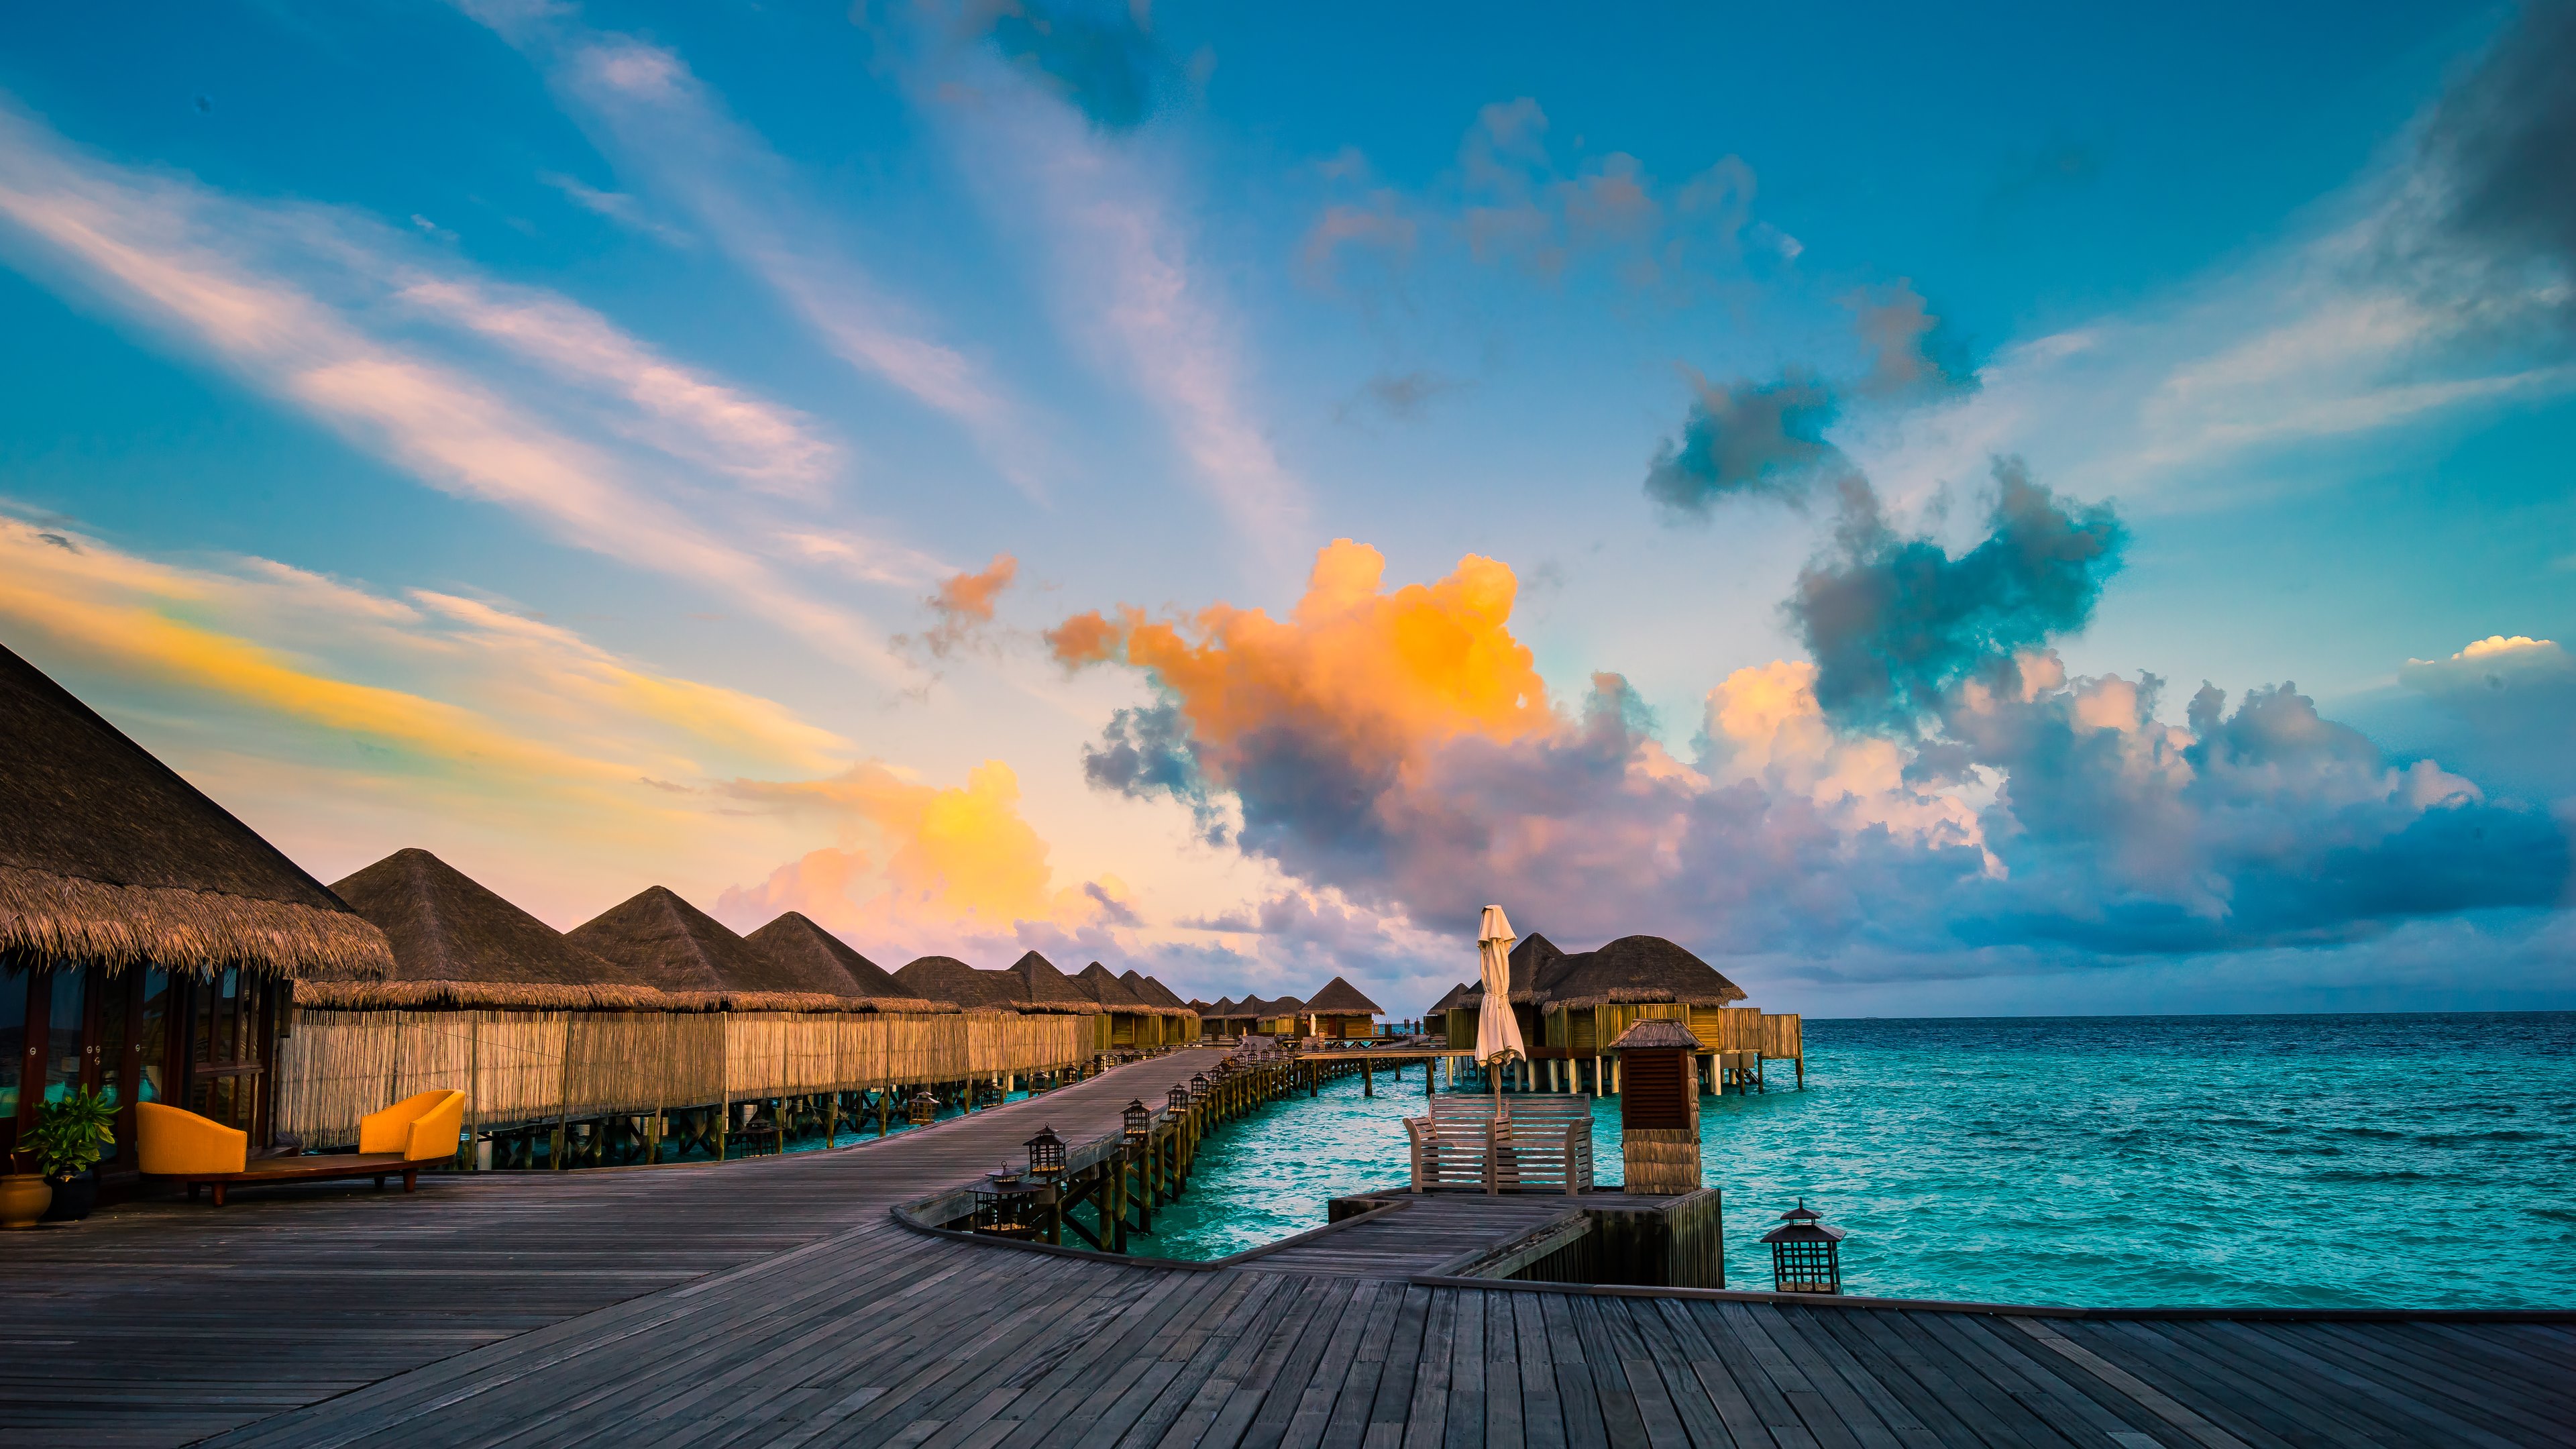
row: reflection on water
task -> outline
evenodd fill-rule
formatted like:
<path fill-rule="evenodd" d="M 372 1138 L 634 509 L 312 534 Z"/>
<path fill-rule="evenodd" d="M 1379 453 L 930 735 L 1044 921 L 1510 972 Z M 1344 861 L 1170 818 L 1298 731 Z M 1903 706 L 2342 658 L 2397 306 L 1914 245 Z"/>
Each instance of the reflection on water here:
<path fill-rule="evenodd" d="M 1727 1194 L 1729 1283 L 1769 1286 L 1758 1234 L 1801 1194 L 1852 1234 L 1845 1246 L 1846 1287 L 1859 1293 L 2094 1304 L 2259 1303 L 2291 1305 L 2566 1306 L 2576 1292 L 2576 1013 L 2502 1015 L 1808 1021 L 1809 1090 L 1703 1099 L 1706 1179 Z M 1196 1259 L 1220 1256 L 1323 1224 L 1328 1198 L 1405 1179 L 1403 1117 L 1423 1110 L 1419 1069 L 1399 1091 L 1381 1077 L 1375 1100 L 1349 1079 L 1237 1120 L 1204 1145 L 1185 1201 L 1165 1209 L 1139 1251 Z M 1596 1106 L 1596 1158 L 1604 1182 L 1618 1177 L 1616 1104 Z"/>

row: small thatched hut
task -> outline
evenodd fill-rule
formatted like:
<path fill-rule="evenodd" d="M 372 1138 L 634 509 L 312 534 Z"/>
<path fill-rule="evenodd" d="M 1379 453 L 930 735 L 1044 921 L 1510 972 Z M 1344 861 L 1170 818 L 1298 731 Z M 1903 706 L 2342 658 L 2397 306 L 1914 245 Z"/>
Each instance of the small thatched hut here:
<path fill-rule="evenodd" d="M 1314 1035 L 1330 1038 L 1370 1038 L 1376 1035 L 1375 1019 L 1383 1009 L 1359 991 L 1342 976 L 1336 975 L 1303 1004 L 1312 1019 Z"/>
<path fill-rule="evenodd" d="M 150 1099 L 187 1107 L 269 1141 L 272 1133 L 271 1067 L 279 1034 L 290 1026 L 293 982 L 379 980 L 395 967 L 384 935 L 284 855 L 17 654 L 0 647 L 0 1150 L 13 1150 L 45 1101 L 84 1086 L 111 1095 L 121 1108 L 115 1152 L 100 1168 L 111 1182 L 132 1173 L 132 1102 Z"/>
<path fill-rule="evenodd" d="M 592 953 L 426 850 L 407 847 L 333 884 L 332 891 L 382 931 L 393 949 L 394 971 L 383 981 L 321 983 L 303 989 L 298 1000 L 306 1007 L 336 1010 L 407 1008 L 526 1008 L 568 1010 L 657 1007 L 662 994 L 639 978 Z"/>
<path fill-rule="evenodd" d="M 798 911 L 788 911 L 743 939 L 777 964 L 786 980 L 798 983 L 787 989 L 832 991 L 882 1012 L 952 1010 L 948 1003 L 931 1003 L 843 941 Z"/>
<path fill-rule="evenodd" d="M 1163 1008 L 1159 1039 L 1162 1044 L 1180 1043 L 1195 1039 L 1199 1034 L 1196 1004 L 1185 1001 L 1157 978 L 1131 970 L 1120 975 L 1120 980 L 1151 1006 Z"/>
<path fill-rule="evenodd" d="M 1442 1037 L 1444 1042 L 1451 1039 L 1453 1012 L 1473 1010 L 1474 990 L 1468 983 L 1459 982 L 1434 1002 L 1425 1012 L 1423 1026 L 1426 1033 Z"/>
<path fill-rule="evenodd" d="M 942 955 L 920 956 L 893 973 L 894 980 L 904 989 L 925 999 L 951 1002 L 961 1010 L 1011 1010 L 1016 1008 L 1011 986 L 1001 979 L 1004 973 L 981 971 L 956 958 Z"/>
<path fill-rule="evenodd" d="M 1155 1045 L 1154 1028 L 1159 1022 L 1163 1010 L 1146 1002 L 1126 982 L 1095 961 L 1071 978 L 1072 983 L 1096 1004 L 1100 1014 L 1095 1018 L 1095 1046 L 1102 1050 L 1134 1049 Z"/>

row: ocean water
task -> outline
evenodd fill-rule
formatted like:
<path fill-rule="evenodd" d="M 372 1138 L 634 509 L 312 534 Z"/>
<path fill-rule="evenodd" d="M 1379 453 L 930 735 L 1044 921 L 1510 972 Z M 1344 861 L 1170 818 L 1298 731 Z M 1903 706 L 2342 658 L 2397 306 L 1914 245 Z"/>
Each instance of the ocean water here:
<path fill-rule="evenodd" d="M 1790 1072 L 1775 1062 L 1770 1093 L 1702 1099 L 1704 1176 L 1724 1192 L 1729 1286 L 1769 1288 L 1771 1268 L 1759 1235 L 1801 1197 L 1842 1229 L 1846 1291 L 1880 1295 L 2093 1305 L 2576 1306 L 2576 1013 L 1806 1021 L 1807 1090 L 1786 1090 Z M 1421 1070 L 1369 1101 L 1351 1079 L 1230 1124 L 1205 1143 L 1185 1201 L 1164 1209 L 1139 1251 L 1180 1258 L 1215 1258 L 1323 1224 L 1328 1198 L 1405 1181 L 1404 1117 L 1423 1111 Z M 1596 1160 L 1603 1183 L 1620 1175 L 1616 1099 L 1596 1103 Z"/>

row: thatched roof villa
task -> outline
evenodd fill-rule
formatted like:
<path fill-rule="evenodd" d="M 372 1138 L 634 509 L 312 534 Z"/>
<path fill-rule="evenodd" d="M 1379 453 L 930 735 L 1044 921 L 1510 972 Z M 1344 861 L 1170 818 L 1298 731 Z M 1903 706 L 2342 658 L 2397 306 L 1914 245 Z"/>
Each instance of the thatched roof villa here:
<path fill-rule="evenodd" d="M 384 981 L 316 984 L 299 991 L 301 1004 L 328 1009 L 445 1008 L 628 1009 L 658 1006 L 663 995 L 643 979 L 577 944 L 425 849 L 405 848 L 333 884 L 332 891 L 383 932 L 393 951 L 394 969 Z"/>
<path fill-rule="evenodd" d="M 13 1149 L 47 1098 L 89 1086 L 123 1103 L 115 1150 L 100 1171 L 111 1182 L 132 1176 L 132 1102 L 139 1098 L 183 1105 L 267 1140 L 272 1108 L 269 1075 L 277 1034 L 288 1018 L 292 982 L 371 982 L 394 970 L 394 955 L 382 933 L 261 837 L 13 651 L 0 652 L 0 877 L 0 1150 Z"/>
<path fill-rule="evenodd" d="M 1103 1050 L 1133 1049 L 1156 1044 L 1154 1040 L 1163 1009 L 1148 1003 L 1116 975 L 1096 960 L 1070 978 L 1073 985 L 1095 1003 L 1100 1012 L 1095 1043 Z"/>
<path fill-rule="evenodd" d="M 815 983 L 790 989 L 833 990 L 876 1011 L 941 1011 L 957 1009 L 952 1003 L 931 1001 L 906 987 L 891 974 L 800 912 L 788 911 L 743 939 L 779 966 L 794 981 Z"/>
<path fill-rule="evenodd" d="M 1730 1007 L 1746 998 L 1744 990 L 1686 949 L 1664 938 L 1642 935 L 1624 937 L 1587 952 L 1568 954 L 1535 932 L 1517 943 L 1510 955 L 1511 1002 L 1533 1061 L 1594 1058 L 1638 1019 L 1665 1018 L 1686 1024 L 1708 1050 L 1767 1050 L 1760 1012 Z M 1448 1040 L 1455 1047 L 1472 1048 L 1483 995 L 1481 984 L 1461 984 L 1434 1008 L 1446 1015 Z"/>
<path fill-rule="evenodd" d="M 924 999 L 949 1001 L 964 1010 L 1016 1010 L 1018 1004 L 1011 984 L 1001 979 L 1005 973 L 979 970 L 956 958 L 942 955 L 928 955 L 915 959 L 893 973 L 894 980 L 904 989 Z"/>
<path fill-rule="evenodd" d="M 1314 1035 L 1330 1038 L 1371 1038 L 1377 1033 L 1375 1019 L 1383 1010 L 1341 976 L 1337 975 L 1304 1003 L 1304 1010 L 1310 1016 Z"/>

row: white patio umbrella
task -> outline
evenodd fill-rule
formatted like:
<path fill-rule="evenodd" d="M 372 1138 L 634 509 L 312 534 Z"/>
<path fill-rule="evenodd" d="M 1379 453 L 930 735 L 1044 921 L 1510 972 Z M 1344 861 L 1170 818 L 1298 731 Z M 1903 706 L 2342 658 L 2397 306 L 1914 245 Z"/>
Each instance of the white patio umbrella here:
<path fill-rule="evenodd" d="M 1500 1091 L 1499 1063 L 1527 1055 L 1509 999 L 1510 985 L 1509 952 L 1517 939 L 1500 905 L 1488 905 L 1483 908 L 1479 939 L 1482 994 L 1478 1018 L 1478 1056 L 1489 1068 L 1497 1095 Z"/>

